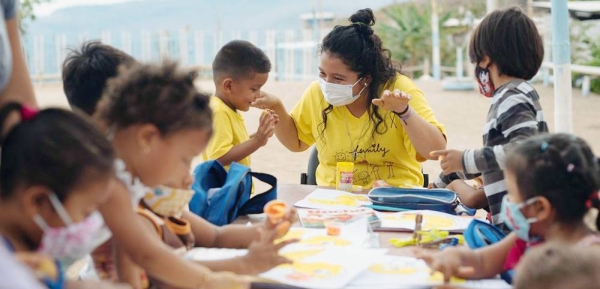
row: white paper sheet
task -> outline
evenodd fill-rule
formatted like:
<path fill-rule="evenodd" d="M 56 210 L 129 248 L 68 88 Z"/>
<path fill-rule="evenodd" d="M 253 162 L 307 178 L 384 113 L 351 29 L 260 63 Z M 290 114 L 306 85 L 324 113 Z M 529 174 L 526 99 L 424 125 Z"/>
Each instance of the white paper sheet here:
<path fill-rule="evenodd" d="M 429 267 L 421 260 L 410 257 L 394 256 L 386 255 L 377 258 L 377 262 L 374 263 L 362 273 L 353 280 L 346 288 L 352 289 L 363 288 L 391 289 L 402 288 L 429 288 L 432 286 L 442 285 L 443 281 L 442 277 L 439 273 L 431 275 Z M 507 289 L 512 287 L 504 281 L 500 279 L 470 280 L 463 280 L 455 279 L 451 284 L 460 288 L 497 289 Z"/>
<path fill-rule="evenodd" d="M 356 221 L 342 227 L 340 236 L 328 236 L 325 229 L 293 228 L 281 239 L 301 239 L 298 243 L 291 244 L 283 248 L 280 252 L 284 253 L 290 250 L 305 249 L 312 249 L 317 248 L 326 249 L 332 247 L 338 247 L 342 248 L 357 247 L 362 248 L 368 236 L 367 229 L 366 218 L 361 221 Z"/>
<path fill-rule="evenodd" d="M 373 205 L 366 194 L 355 194 L 342 191 L 323 189 L 317 189 L 301 200 L 294 205 L 297 207 L 316 209 L 344 209 L 357 208 L 363 205 Z"/>
<path fill-rule="evenodd" d="M 411 211 L 394 213 L 387 213 L 375 212 L 381 223 L 381 229 L 392 229 L 414 231 L 416 214 L 422 214 L 423 216 L 422 230 L 427 231 L 434 229 L 455 232 L 464 232 L 474 217 L 466 217 L 456 216 L 439 212 L 427 210 L 415 210 Z"/>
<path fill-rule="evenodd" d="M 191 260 L 198 261 L 209 261 L 227 259 L 233 258 L 247 254 L 247 249 L 237 249 L 215 248 L 205 248 L 197 247 L 192 249 L 185 253 L 184 258 Z"/>
<path fill-rule="evenodd" d="M 354 249 L 350 251 L 346 248 L 332 247 L 325 250 L 316 252 L 308 250 L 304 252 L 300 251 L 295 253 L 294 264 L 290 265 L 282 265 L 260 275 L 261 277 L 290 285 L 308 288 L 323 289 L 334 289 L 343 288 L 352 280 L 375 262 L 380 257 L 388 250 L 382 249 Z"/>

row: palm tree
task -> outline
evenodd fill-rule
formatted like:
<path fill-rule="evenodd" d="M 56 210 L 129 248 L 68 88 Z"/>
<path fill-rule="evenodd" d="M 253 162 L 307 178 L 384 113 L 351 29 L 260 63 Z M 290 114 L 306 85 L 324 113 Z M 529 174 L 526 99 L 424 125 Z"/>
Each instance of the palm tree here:
<path fill-rule="evenodd" d="M 413 3 L 407 3 L 405 4 L 395 5 L 384 8 L 383 13 L 389 21 L 383 21 L 376 27 L 384 42 L 386 47 L 391 50 L 393 59 L 401 63 L 405 66 L 413 66 L 421 64 L 426 59 L 430 59 L 432 50 L 431 5 L 421 5 Z M 440 36 L 441 58 L 443 64 L 451 65 L 454 60 L 453 49 L 447 45 L 448 41 L 447 36 L 443 29 L 440 29 Z M 449 12 L 440 13 L 439 22 L 443 23 L 451 17 Z"/>
<path fill-rule="evenodd" d="M 25 32 L 26 27 L 24 23 L 25 21 L 23 20 L 28 20 L 32 21 L 36 19 L 36 17 L 34 13 L 34 6 L 35 6 L 42 3 L 49 2 L 52 0 L 22 0 L 20 4 L 20 29 L 22 34 L 26 33 Z"/>

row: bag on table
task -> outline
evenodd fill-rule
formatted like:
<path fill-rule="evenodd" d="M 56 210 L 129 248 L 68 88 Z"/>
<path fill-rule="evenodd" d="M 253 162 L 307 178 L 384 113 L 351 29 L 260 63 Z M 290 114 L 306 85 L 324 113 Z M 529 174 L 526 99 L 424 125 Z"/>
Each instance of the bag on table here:
<path fill-rule="evenodd" d="M 457 195 L 452 191 L 444 189 L 418 189 L 391 187 L 379 187 L 377 188 L 373 188 L 368 194 L 368 196 L 373 203 L 379 205 L 414 210 L 431 210 L 455 215 L 456 211 L 455 210 L 459 204 Z"/>

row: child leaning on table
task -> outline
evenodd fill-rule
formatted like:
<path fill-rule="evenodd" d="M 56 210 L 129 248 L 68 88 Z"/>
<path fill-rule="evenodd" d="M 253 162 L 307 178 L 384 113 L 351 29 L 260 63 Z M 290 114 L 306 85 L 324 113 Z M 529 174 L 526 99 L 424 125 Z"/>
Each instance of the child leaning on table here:
<path fill-rule="evenodd" d="M 472 279 L 491 278 L 504 271 L 514 269 L 522 255 L 532 246 L 547 241 L 553 241 L 588 246 L 600 244 L 600 236 L 588 228 L 584 220 L 587 211 L 592 208 L 599 208 L 598 190 L 600 189 L 600 165 L 587 143 L 581 139 L 569 134 L 556 134 L 534 137 L 518 145 L 508 152 L 506 159 L 505 179 L 508 192 L 502 201 L 501 218 L 512 231 L 507 237 L 492 245 L 475 250 L 464 248 L 448 248 L 440 252 L 433 253 L 417 250 L 416 255 L 426 261 L 434 271 L 439 271 L 444 274 L 446 280 L 453 276 Z M 596 226 L 600 228 L 600 215 L 596 221 Z"/>
<path fill-rule="evenodd" d="M 119 66 L 129 67 L 139 64 L 132 57 L 117 49 L 99 42 L 94 41 L 85 43 L 78 49 L 71 52 L 63 67 L 63 86 L 71 107 L 91 114 L 96 112 L 98 104 L 108 80 L 118 75 Z M 216 227 L 189 211 L 184 211 L 180 217 L 174 212 L 168 212 L 161 209 L 160 203 L 164 203 L 166 196 L 155 196 L 147 193 L 153 190 L 144 190 L 142 194 L 149 207 L 165 217 L 175 216 L 183 218 L 190 224 L 195 242 L 195 246 L 203 247 L 246 248 L 258 237 L 259 227 L 278 225 L 279 224 L 267 224 L 249 227 L 236 225 Z M 250 253 L 232 266 L 227 266 L 228 262 L 207 262 L 203 264 L 211 269 L 219 271 L 223 270 L 241 273 L 255 273 L 262 270 L 266 270 L 265 266 L 247 266 L 253 264 L 258 257 Z M 116 274 L 113 260 L 103 256 L 112 252 L 112 244 L 105 244 L 94 252 L 97 270 L 104 279 L 113 276 L 116 280 Z M 181 193 L 188 190 L 191 179 L 188 168 L 177 169 L 177 178 L 164 184 L 183 190 L 173 190 L 167 187 L 159 188 L 165 192 Z M 120 238 L 130 239 L 131 235 L 124 232 L 131 232 L 131 228 L 137 224 L 140 218 L 134 218 L 121 219 L 117 222 L 107 224 L 111 229 L 115 228 L 120 234 L 114 233 L 116 241 L 122 242 Z M 156 239 L 156 230 L 143 230 L 151 241 L 145 245 L 163 241 Z M 144 253 L 148 246 L 135 246 L 127 249 L 127 253 Z M 125 207 L 112 206 L 112 212 L 122 212 L 131 207 L 121 203 Z M 295 219 L 295 211 L 291 210 L 284 220 L 293 223 Z M 140 264 L 144 269 L 154 267 L 153 263 L 145 262 Z M 163 271 L 162 276 L 168 281 L 174 276 Z M 186 84 L 184 91 L 195 91 L 192 85 Z M 204 139 L 199 145 L 200 149 L 207 144 Z M 205 114 L 205 119 L 209 119 L 210 111 Z M 265 227 L 265 232 L 271 230 Z M 143 223 L 149 220 L 142 219 Z M 168 107 L 174 104 L 163 106 Z"/>
<path fill-rule="evenodd" d="M 160 65 L 136 65 L 120 73 L 118 77 L 110 81 L 97 111 L 97 115 L 112 132 L 113 144 L 125 171 L 116 171 L 120 175 L 126 175 L 129 180 L 133 180 L 130 190 L 137 196 L 140 192 L 147 196 L 146 184 L 153 187 L 163 184 L 174 186 L 180 190 L 161 188 L 165 191 L 183 194 L 184 198 L 191 195 L 187 190 L 193 182 L 189 172 L 191 159 L 204 149 L 212 133 L 212 116 L 209 106 L 209 97 L 199 92 L 194 86 L 195 72 L 190 70 L 181 69 L 173 62 Z M 138 217 L 146 230 L 152 233 L 150 239 L 168 242 L 172 247 L 185 250 L 196 245 L 211 247 L 217 243 L 249 249 L 249 254 L 238 258 L 200 263 L 215 271 L 224 271 L 245 274 L 256 274 L 291 261 L 277 254 L 280 248 L 295 240 L 274 244 L 274 240 L 281 235 L 278 229 L 283 225 L 288 230 L 290 223 L 272 224 L 267 222 L 261 227 L 250 227 L 235 225 L 218 228 L 201 219 L 192 225 L 186 218 L 178 218 L 183 215 L 183 206 L 177 210 L 167 209 L 157 205 L 171 199 L 164 194 L 162 200 L 157 200 L 151 196 L 143 199 L 137 208 Z M 143 270 L 134 265 L 127 252 L 118 251 L 117 265 L 119 276 L 137 287 L 143 285 Z M 149 273 L 148 277 L 151 288 L 161 283 L 160 274 Z M 293 212 L 289 211 L 286 221 L 293 221 Z M 197 235 L 199 242 L 192 241 Z"/>

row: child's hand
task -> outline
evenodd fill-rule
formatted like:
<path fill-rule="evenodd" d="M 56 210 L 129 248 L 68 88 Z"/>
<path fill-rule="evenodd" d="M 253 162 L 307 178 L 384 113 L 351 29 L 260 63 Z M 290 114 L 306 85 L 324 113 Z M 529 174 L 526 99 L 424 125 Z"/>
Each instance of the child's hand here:
<path fill-rule="evenodd" d="M 400 113 L 407 109 L 408 103 L 411 99 L 411 96 L 406 93 L 396 89 L 392 92 L 388 91 L 390 90 L 385 90 L 382 95 L 379 99 L 373 99 L 372 104 L 386 110 L 395 112 Z"/>
<path fill-rule="evenodd" d="M 275 230 L 278 231 L 274 239 L 278 239 L 286 235 L 289 230 L 294 223 L 298 220 L 297 213 L 296 209 L 293 207 L 288 210 L 284 217 L 280 220 L 274 223 L 268 217 L 264 223 L 266 231 Z"/>
<path fill-rule="evenodd" d="M 420 249 L 415 249 L 414 254 L 416 258 L 424 260 L 433 272 L 439 272 L 443 274 L 444 278 L 444 283 L 449 283 L 451 278 L 451 277 L 468 278 L 474 274 L 474 268 L 470 267 L 465 267 L 461 265 L 462 255 L 460 249 L 451 247 L 449 247 L 441 251 L 433 252 Z"/>
<path fill-rule="evenodd" d="M 442 169 L 444 175 L 448 175 L 455 172 L 459 172 L 464 171 L 463 164 L 463 151 L 455 150 L 441 150 L 437 151 L 432 151 L 429 156 L 437 157 L 440 162 L 440 166 Z"/>
<path fill-rule="evenodd" d="M 383 180 L 375 180 L 373 183 L 373 188 L 389 187 L 393 187 L 390 184 Z"/>
<path fill-rule="evenodd" d="M 263 91 L 261 91 L 259 97 L 255 99 L 255 101 L 250 106 L 255 107 L 261 109 L 271 109 L 277 105 L 281 103 L 280 99 L 273 95 Z"/>
<path fill-rule="evenodd" d="M 260 117 L 259 126 L 257 131 L 252 138 L 256 139 L 261 147 L 267 144 L 269 138 L 272 137 L 275 131 L 275 125 L 279 122 L 279 117 L 271 110 L 264 110 Z"/>
<path fill-rule="evenodd" d="M 276 244 L 274 242 L 277 236 L 277 230 L 266 230 L 263 228 L 258 228 L 259 231 L 257 239 L 250 244 L 248 248 L 248 253 L 243 258 L 243 262 L 246 268 L 251 271 L 252 274 L 262 273 L 282 264 L 290 264 L 292 261 L 278 254 L 279 250 L 287 245 L 299 241 L 295 239 L 286 240 Z"/>

